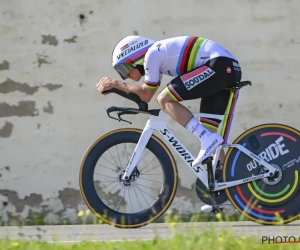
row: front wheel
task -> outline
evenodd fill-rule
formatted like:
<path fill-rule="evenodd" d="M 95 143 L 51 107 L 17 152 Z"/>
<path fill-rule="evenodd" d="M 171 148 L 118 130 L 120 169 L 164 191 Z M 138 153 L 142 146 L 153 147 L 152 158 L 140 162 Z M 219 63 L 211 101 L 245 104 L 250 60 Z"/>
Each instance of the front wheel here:
<path fill-rule="evenodd" d="M 178 179 L 176 163 L 170 151 L 160 139 L 152 135 L 129 181 L 122 181 L 121 177 L 125 170 L 136 145 L 143 131 L 136 129 L 127 128 L 115 130 L 105 134 L 99 138 L 90 146 L 82 159 L 79 176 L 80 191 L 84 201 L 93 214 L 105 222 L 114 226 L 124 228 L 135 228 L 144 226 L 159 218 L 166 211 L 173 201 L 176 192 Z"/>
<path fill-rule="evenodd" d="M 277 124 L 264 124 L 252 128 L 246 131 L 236 139 L 233 143 L 242 145 L 249 150 L 275 167 L 276 171 L 274 176 L 246 183 L 226 189 L 226 193 L 233 206 L 242 214 L 249 219 L 257 223 L 268 225 L 275 225 L 289 223 L 299 218 L 300 210 L 300 195 L 299 191 L 300 187 L 299 177 L 300 169 L 300 132 L 293 128 L 285 125 Z M 254 160 L 235 148 L 230 148 L 224 161 L 223 176 L 223 181 L 231 181 L 246 178 L 263 173 L 267 170 L 264 167 Z"/>

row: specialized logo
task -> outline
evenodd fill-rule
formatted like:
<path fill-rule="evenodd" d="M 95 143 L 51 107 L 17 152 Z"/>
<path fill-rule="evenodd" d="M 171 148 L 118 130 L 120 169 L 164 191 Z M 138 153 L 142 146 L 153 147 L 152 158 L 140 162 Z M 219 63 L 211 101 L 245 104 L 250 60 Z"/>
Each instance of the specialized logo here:
<path fill-rule="evenodd" d="M 216 73 L 213 70 L 206 66 L 205 66 L 191 72 L 184 75 L 180 77 L 184 84 L 188 91 L 195 87 L 202 82 L 210 77 Z"/>
<path fill-rule="evenodd" d="M 226 71 L 228 72 L 226 73 L 231 73 L 231 68 L 229 67 L 227 67 Z"/>
<path fill-rule="evenodd" d="M 162 130 L 164 131 L 160 130 L 160 131 L 162 135 L 167 137 L 169 142 L 176 150 L 180 155 L 185 162 L 189 164 L 196 173 L 197 173 L 201 170 L 202 172 L 203 170 L 200 166 L 194 167 L 192 167 L 193 158 L 192 157 L 184 148 L 173 136 L 170 136 L 170 131 L 169 131 L 166 129 Z"/>
<path fill-rule="evenodd" d="M 270 144 L 268 147 L 259 154 L 259 157 L 267 162 L 268 162 L 281 156 L 289 153 L 289 150 L 285 148 L 285 144 L 281 142 L 285 139 L 281 136 L 275 141 L 275 143 Z M 256 162 L 255 160 L 254 160 L 247 164 L 247 167 L 248 171 L 253 171 L 251 170 L 258 168 L 256 167 L 261 165 L 261 164 Z"/>
<path fill-rule="evenodd" d="M 136 44 L 135 43 L 131 43 L 135 45 L 133 45 L 129 47 L 128 47 L 129 45 L 127 44 L 121 47 L 121 51 L 122 51 L 118 56 L 117 54 L 117 59 L 119 60 L 125 56 L 130 54 L 138 49 L 139 49 L 147 45 L 148 44 L 148 40 L 145 40 L 141 42 Z"/>
<path fill-rule="evenodd" d="M 204 156 L 206 156 L 211 148 L 216 144 L 218 143 L 218 140 L 217 139 L 214 141 L 213 142 L 207 149 L 204 154 Z"/>
<path fill-rule="evenodd" d="M 260 179 L 264 177 L 264 174 L 260 174 L 262 175 L 259 175 L 248 178 L 241 180 L 244 182 L 242 183 L 249 182 L 255 180 Z"/>

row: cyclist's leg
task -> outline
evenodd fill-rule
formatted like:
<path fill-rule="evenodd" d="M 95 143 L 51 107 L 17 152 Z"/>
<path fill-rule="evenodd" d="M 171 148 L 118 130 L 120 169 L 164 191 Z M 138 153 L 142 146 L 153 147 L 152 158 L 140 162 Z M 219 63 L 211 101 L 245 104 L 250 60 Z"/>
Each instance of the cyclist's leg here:
<path fill-rule="evenodd" d="M 166 112 L 176 121 L 193 133 L 201 141 L 201 149 L 199 154 L 193 163 L 193 166 L 200 164 L 202 160 L 209 156 L 215 149 L 219 145 L 223 142 L 222 138 L 216 134 L 210 132 L 201 125 L 188 109 L 179 103 L 181 101 L 202 98 L 212 95 L 220 91 L 232 83 L 233 78 L 231 74 L 233 70 L 232 60 L 228 58 L 220 57 L 211 60 L 204 66 L 195 69 L 187 73 L 177 77 L 171 81 L 158 97 L 158 102 L 162 109 Z"/>
<path fill-rule="evenodd" d="M 208 97 L 202 98 L 200 104 L 200 108 L 199 112 L 204 113 L 208 113 L 212 114 L 223 115 L 225 112 L 228 105 L 231 105 L 230 101 L 230 90 L 226 89 L 224 89 L 219 92 L 215 94 Z M 216 132 L 218 128 L 221 121 L 222 120 L 203 117 L 202 116 L 199 120 L 203 126 L 207 128 L 210 132 Z M 225 157 L 225 153 L 223 149 L 220 152 L 219 159 L 221 164 L 223 164 Z"/>
<path fill-rule="evenodd" d="M 231 98 L 231 93 L 229 89 L 224 89 L 219 92 L 210 96 L 202 98 L 200 104 L 200 112 L 205 113 L 216 114 L 221 115 L 225 114 L 225 112 L 229 107 L 229 111 L 235 104 L 236 100 Z M 199 119 L 202 125 L 206 127 L 210 132 L 216 132 L 220 124 L 221 120 L 202 117 Z M 232 61 L 236 63 L 234 63 L 232 79 L 228 82 L 237 82 L 241 80 L 242 74 L 241 68 L 236 66 L 240 64 L 236 61 Z M 225 153 L 223 149 L 222 149 L 219 156 L 220 163 L 223 164 L 225 157 Z M 223 124 L 223 128 L 227 126 L 227 124 Z"/>

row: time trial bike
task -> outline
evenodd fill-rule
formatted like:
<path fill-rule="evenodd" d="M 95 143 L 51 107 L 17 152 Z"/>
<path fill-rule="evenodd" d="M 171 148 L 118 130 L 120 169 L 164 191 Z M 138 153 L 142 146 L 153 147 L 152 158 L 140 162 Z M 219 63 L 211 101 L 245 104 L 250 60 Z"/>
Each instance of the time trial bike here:
<path fill-rule="evenodd" d="M 191 169 L 197 178 L 195 187 L 198 197 L 205 203 L 217 209 L 224 201 L 229 201 L 235 209 L 249 219 L 257 223 L 268 225 L 278 225 L 278 217 L 284 225 L 299 218 L 300 210 L 299 176 L 300 166 L 300 132 L 294 128 L 283 124 L 273 123 L 264 124 L 253 127 L 244 132 L 231 144 L 227 142 L 234 113 L 235 105 L 241 88 L 251 84 L 250 80 L 236 83 L 228 89 L 231 100 L 224 115 L 193 112 L 194 116 L 221 120 L 217 133 L 223 136 L 224 142 L 217 148 L 213 157 L 209 157 L 203 161 L 201 165 L 192 168 L 194 157 L 183 143 L 172 132 L 167 125 L 170 118 L 162 109 L 148 109 L 148 104 L 142 101 L 137 95 L 132 93 L 128 94 L 116 89 L 107 90 L 106 93 L 115 93 L 136 103 L 138 108 L 112 106 L 107 109 L 107 113 L 110 118 L 126 122 L 121 115 L 128 115 L 145 114 L 149 117 L 143 130 L 132 128 L 122 128 L 105 133 L 91 144 L 85 153 L 82 160 L 79 173 L 79 182 L 81 195 L 88 208 L 97 216 L 107 223 L 120 228 L 135 228 L 147 225 L 161 217 L 171 204 L 175 196 L 178 183 L 178 175 L 176 163 L 170 149 L 174 150 L 189 169 Z M 227 149 L 225 160 L 222 166 L 218 160 L 221 148 Z M 111 112 L 118 112 L 118 118 L 112 117 Z M 157 131 L 162 139 L 153 134 Z"/>

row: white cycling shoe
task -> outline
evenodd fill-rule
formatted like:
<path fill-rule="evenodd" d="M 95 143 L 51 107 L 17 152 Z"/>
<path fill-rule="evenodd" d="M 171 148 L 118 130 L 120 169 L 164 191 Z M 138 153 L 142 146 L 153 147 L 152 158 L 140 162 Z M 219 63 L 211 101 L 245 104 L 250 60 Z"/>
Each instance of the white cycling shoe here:
<path fill-rule="evenodd" d="M 202 141 L 201 142 L 201 149 L 199 153 L 197 158 L 193 161 L 192 166 L 193 167 L 202 164 L 202 161 L 209 157 L 224 140 L 221 136 L 215 133 L 212 133 L 211 135 L 204 139 L 207 139 Z"/>
<path fill-rule="evenodd" d="M 204 212 L 212 212 L 214 211 L 214 207 L 211 205 L 204 205 L 201 207 L 201 211 Z M 225 205 L 221 204 L 220 203 L 217 207 L 220 209 L 226 208 L 225 207 Z"/>

